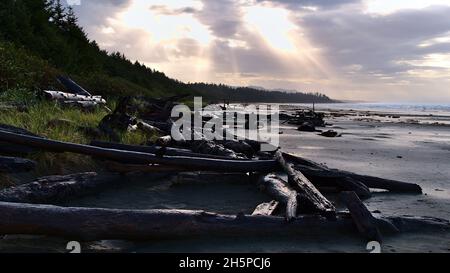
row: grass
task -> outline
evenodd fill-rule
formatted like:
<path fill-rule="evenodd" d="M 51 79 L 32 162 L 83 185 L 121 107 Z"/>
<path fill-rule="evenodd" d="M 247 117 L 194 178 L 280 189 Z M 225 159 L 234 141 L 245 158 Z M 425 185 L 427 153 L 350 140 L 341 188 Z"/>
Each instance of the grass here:
<path fill-rule="evenodd" d="M 93 138 L 87 134 L 79 127 L 84 127 L 97 128 L 98 124 L 108 113 L 106 109 L 100 108 L 92 112 L 87 112 L 74 108 L 63 108 L 54 102 L 36 99 L 36 95 L 29 91 L 20 89 L 16 89 L 0 93 L 0 123 L 11 125 L 25 129 L 35 134 L 45 137 L 49 139 L 82 144 L 88 144 Z M 41 152 L 28 156 L 39 163 L 34 175 L 39 176 L 55 174 L 63 174 L 76 172 L 95 171 L 101 168 L 97 162 L 90 157 L 86 156 L 69 153 L 64 153 L 58 154 L 52 153 Z M 148 136 L 138 130 L 134 132 L 126 132 L 119 135 L 121 142 L 127 144 L 138 145 L 156 137 L 154 136 Z M 16 105 L 18 104 L 26 106 L 26 111 L 11 109 L 1 110 L 1 105 Z M 114 107 L 115 103 L 113 100 L 108 107 Z M 107 137 L 99 140 L 110 141 Z M 0 182 L 6 180 L 0 177 Z M 59 121 L 63 120 L 63 122 L 55 122 L 55 120 Z"/>

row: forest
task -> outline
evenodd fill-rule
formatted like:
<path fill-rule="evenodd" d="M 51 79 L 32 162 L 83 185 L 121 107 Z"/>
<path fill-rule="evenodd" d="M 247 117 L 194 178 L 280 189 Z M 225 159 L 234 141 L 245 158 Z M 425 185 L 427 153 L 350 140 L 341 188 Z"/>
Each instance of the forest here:
<path fill-rule="evenodd" d="M 287 93 L 277 91 L 273 92 L 244 87 L 237 88 L 219 84 L 211 84 L 203 83 L 187 84 L 168 77 L 164 73 L 148 67 L 138 61 L 133 62 L 120 52 L 108 52 L 100 48 L 96 41 L 90 40 L 87 34 L 80 25 L 72 7 L 65 7 L 60 0 L 1 0 L 0 5 L 0 91 L 10 90 L 22 92 L 34 92 L 44 89 L 62 89 L 55 79 L 57 75 L 68 75 L 94 94 L 114 98 L 131 95 L 143 95 L 153 97 L 158 97 L 167 94 L 180 94 L 201 95 L 211 102 L 233 101 L 238 102 L 253 102 L 254 98 L 258 98 L 258 102 L 309 102 L 333 102 L 327 96 L 317 93 Z"/>

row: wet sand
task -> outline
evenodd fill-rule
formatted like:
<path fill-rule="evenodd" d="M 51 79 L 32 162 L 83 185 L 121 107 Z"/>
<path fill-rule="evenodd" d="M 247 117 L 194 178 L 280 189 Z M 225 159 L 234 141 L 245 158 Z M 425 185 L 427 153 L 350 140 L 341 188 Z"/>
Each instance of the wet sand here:
<path fill-rule="evenodd" d="M 383 121 L 375 121 L 377 116 L 370 117 L 369 121 L 360 121 L 360 115 L 351 114 L 327 119 L 334 126 L 328 127 L 342 133 L 342 138 L 326 138 L 314 133 L 297 131 L 295 126 L 283 125 L 281 129 L 280 145 L 284 150 L 327 165 L 327 166 L 359 173 L 416 183 L 423 187 L 424 195 L 391 194 L 379 192 L 365 202 L 371 211 L 377 210 L 386 215 L 402 215 L 431 216 L 450 220 L 450 170 L 449 166 L 450 138 L 450 127 L 438 125 L 412 124 L 407 122 Z M 128 178 L 126 187 L 113 188 L 95 196 L 81 199 L 65 204 L 73 206 L 146 209 L 159 208 L 202 209 L 224 213 L 251 213 L 258 203 L 270 201 L 269 197 L 255 189 L 255 185 L 236 181 L 231 183 L 210 181 L 206 183 L 184 184 L 174 184 L 174 177 L 159 177 L 146 176 L 138 178 Z M 271 237 L 219 238 L 215 237 L 192 239 L 139 242 L 108 241 L 82 244 L 83 251 L 161 252 L 368 252 L 365 241 L 356 233 L 342 234 L 332 232 L 327 235 L 288 237 L 284 237 L 280 234 L 275 234 Z M 384 237 L 382 252 L 450 252 L 450 233 L 428 233 L 427 232 Z M 53 238 L 22 236 L 6 236 L 0 243 L 0 251 L 65 252 L 66 240 Z"/>

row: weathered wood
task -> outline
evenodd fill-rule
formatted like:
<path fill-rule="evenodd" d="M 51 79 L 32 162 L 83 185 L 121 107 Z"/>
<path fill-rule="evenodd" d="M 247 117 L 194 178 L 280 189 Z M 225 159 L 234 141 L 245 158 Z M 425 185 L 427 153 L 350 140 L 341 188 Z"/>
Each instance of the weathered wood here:
<path fill-rule="evenodd" d="M 61 101 L 70 102 L 89 102 L 97 104 L 106 104 L 106 100 L 104 99 L 100 96 L 88 96 L 63 92 L 59 91 L 44 90 L 43 92 L 45 97 L 48 99 Z"/>
<path fill-rule="evenodd" d="M 16 145 L 9 143 L 0 141 L 0 153 L 2 154 L 13 155 L 26 155 L 31 153 L 35 151 L 35 149 L 28 147 L 20 145 Z M 0 130 L 11 132 L 13 133 L 27 135 L 40 137 L 36 135 L 27 130 L 17 127 L 5 124 L 0 124 Z"/>
<path fill-rule="evenodd" d="M 358 230 L 364 237 L 370 241 L 375 241 L 382 242 L 382 237 L 377 225 L 377 220 L 373 217 L 371 213 L 358 197 L 355 192 L 348 191 L 340 193 L 340 197 L 349 210 L 353 220 Z"/>
<path fill-rule="evenodd" d="M 90 111 L 92 111 L 96 109 L 100 104 L 96 103 L 97 102 L 85 101 L 61 101 L 61 102 L 64 106 L 73 107 L 77 107 L 83 110 Z"/>
<path fill-rule="evenodd" d="M 97 141 L 91 141 L 90 145 L 98 147 L 113 149 L 138 152 L 155 154 L 160 151 L 164 147 L 158 146 L 131 145 L 117 143 Z M 181 156 L 194 157 L 207 158 L 218 159 L 233 160 L 230 158 L 225 156 L 205 154 L 195 153 L 188 149 L 165 147 L 164 150 L 164 155 L 171 156 Z M 241 159 L 244 160 L 249 160 L 247 159 Z"/>
<path fill-rule="evenodd" d="M 299 170 L 306 174 L 314 176 L 318 178 L 323 178 L 327 177 L 336 179 L 344 177 L 349 177 L 364 184 L 369 188 L 379 189 L 383 189 L 388 190 L 392 192 L 407 193 L 413 193 L 422 194 L 422 188 L 416 184 L 387 179 L 371 176 L 358 174 L 346 171 L 336 169 L 332 169 L 307 159 L 302 158 L 298 156 L 286 153 L 283 153 L 283 155 L 288 161 L 295 162 Z"/>
<path fill-rule="evenodd" d="M 233 150 L 226 148 L 221 144 L 216 143 L 212 141 L 209 141 L 204 140 L 200 141 L 193 141 L 191 146 L 193 151 L 197 153 L 204 154 L 209 154 L 223 156 L 228 157 L 234 159 L 246 159 L 245 155 L 239 154 L 234 152 Z"/>
<path fill-rule="evenodd" d="M 273 160 L 260 160 L 256 161 L 246 160 L 228 160 L 204 158 L 199 158 L 175 156 L 157 156 L 153 154 L 147 153 L 109 149 L 80 144 L 70 143 L 45 139 L 29 136 L 20 135 L 0 130 L 0 140 L 54 152 L 70 152 L 88 155 L 107 160 L 122 162 L 130 164 L 159 164 L 182 167 L 193 168 L 204 170 L 217 171 L 242 172 L 263 172 L 269 170 L 277 169 L 277 162 Z"/>
<path fill-rule="evenodd" d="M 343 183 L 344 185 L 346 179 L 349 180 L 357 181 L 363 184 L 368 188 L 381 189 L 387 190 L 392 192 L 405 193 L 411 193 L 422 194 L 422 188 L 416 184 L 403 182 L 370 176 L 357 174 L 345 171 L 334 169 L 324 168 L 320 168 L 311 167 L 299 164 L 294 167 L 301 171 L 308 177 L 314 178 L 315 181 L 319 181 L 319 183 L 327 183 L 327 181 L 334 180 L 338 183 Z M 351 187 L 347 189 L 352 190 Z"/>
<path fill-rule="evenodd" d="M 20 203 L 49 204 L 55 204 L 67 201 L 74 198 L 96 193 L 113 184 L 118 177 L 110 175 L 105 175 L 101 176 L 93 172 L 89 172 L 87 173 L 83 173 L 60 176 L 50 176 L 40 178 L 32 182 L 4 189 L 0 191 L 0 201 Z"/>
<path fill-rule="evenodd" d="M 327 235 L 334 236 L 353 233 L 355 228 L 352 219 L 346 214 L 339 214 L 336 221 L 329 221 L 322 217 L 316 216 L 299 216 L 288 225 L 282 217 L 267 216 L 225 215 L 201 211 L 179 210 L 131 210 L 63 207 L 47 205 L 38 205 L 0 202 L 0 234 L 19 234 L 42 235 L 62 237 L 72 240 L 90 241 L 108 239 L 140 240 L 198 236 L 225 235 L 231 236 L 266 235 L 274 236 L 276 234 L 299 236 L 299 235 L 308 236 Z M 450 222 L 441 219 L 400 217 L 386 217 L 391 223 L 402 222 L 402 231 L 411 232 L 450 231 Z"/>
<path fill-rule="evenodd" d="M 299 171 L 295 170 L 291 164 L 286 162 L 280 150 L 278 150 L 275 155 L 277 161 L 288 176 L 289 184 L 302 195 L 306 203 L 310 206 L 313 211 L 316 211 L 327 217 L 334 218 L 336 210 L 332 203 L 324 197 L 304 175 Z"/>
<path fill-rule="evenodd" d="M 253 212 L 252 215 L 264 215 L 268 216 L 273 215 L 279 204 L 279 202 L 274 200 L 273 200 L 270 202 L 266 203 L 262 203 L 257 206 Z"/>
<path fill-rule="evenodd" d="M 297 201 L 297 193 L 295 190 L 291 189 L 287 182 L 284 181 L 280 178 L 273 174 L 270 174 L 265 176 L 261 176 L 259 180 L 259 186 L 273 198 L 277 201 L 281 203 L 285 208 L 286 213 L 285 214 L 287 221 L 291 221 L 296 217 L 298 204 Z"/>
<path fill-rule="evenodd" d="M 137 127 L 145 133 L 149 135 L 160 134 L 164 134 L 164 132 L 158 128 L 147 123 L 143 121 L 139 121 L 137 124 Z"/>
<path fill-rule="evenodd" d="M 363 183 L 351 177 L 347 176 L 333 176 L 331 172 L 325 171 L 317 171 L 313 170 L 313 168 L 301 165 L 294 165 L 294 169 L 301 171 L 316 187 L 321 188 L 334 188 L 338 191 L 354 191 L 360 198 L 365 199 L 370 198 L 372 194 L 371 193 L 369 188 Z"/>
<path fill-rule="evenodd" d="M 27 172 L 33 170 L 36 166 L 36 162 L 28 159 L 19 158 L 15 157 L 6 157 L 0 156 L 0 173 L 12 173 Z"/>
<path fill-rule="evenodd" d="M 161 146 L 165 147 L 169 145 L 172 141 L 172 137 L 169 135 L 165 136 L 163 136 L 158 138 L 155 142 L 155 144 Z"/>

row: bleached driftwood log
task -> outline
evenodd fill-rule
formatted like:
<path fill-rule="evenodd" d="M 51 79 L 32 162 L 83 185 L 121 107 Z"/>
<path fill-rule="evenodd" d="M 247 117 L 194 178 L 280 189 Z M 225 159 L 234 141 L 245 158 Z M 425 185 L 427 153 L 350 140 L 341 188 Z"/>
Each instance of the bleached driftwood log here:
<path fill-rule="evenodd" d="M 101 105 L 102 104 L 106 104 L 106 100 L 104 99 L 100 96 L 88 96 L 77 94 L 67 93 L 59 91 L 44 90 L 43 92 L 46 98 L 53 100 L 63 101 L 67 102 L 71 101 L 78 102 L 89 102 Z"/>
<path fill-rule="evenodd" d="M 286 223 L 284 217 L 237 215 L 224 215 L 202 211 L 182 210 L 132 210 L 66 207 L 0 202 L 0 234 L 19 234 L 42 235 L 62 237 L 73 240 L 77 239 L 87 241 L 109 239 L 139 240 L 183 237 L 220 235 L 237 236 L 282 234 L 283 235 L 334 235 L 351 234 L 356 230 L 349 214 L 339 214 L 336 221 L 331 221 L 319 216 L 299 216 L 290 223 Z M 423 232 L 450 231 L 450 222 L 441 219 L 404 217 L 384 217 L 383 220 L 391 222 L 398 226 L 401 232 L 409 232 L 418 231 Z M 380 228 L 383 233 L 392 232 L 389 230 L 384 231 L 385 226 L 381 225 Z"/>
<path fill-rule="evenodd" d="M 295 190 L 291 189 L 287 182 L 284 181 L 275 175 L 274 174 L 270 174 L 265 176 L 261 176 L 259 180 L 259 186 L 273 198 L 277 201 L 281 203 L 285 208 L 286 213 L 285 213 L 287 221 L 290 221 L 296 217 L 298 204 L 297 201 L 297 193 Z"/>
<path fill-rule="evenodd" d="M 273 215 L 273 214 L 278 207 L 279 203 L 278 201 L 273 200 L 270 202 L 266 203 L 262 203 L 257 206 L 253 212 L 252 215 L 264 215 L 268 216 Z"/>
<path fill-rule="evenodd" d="M 336 210 L 332 203 L 319 192 L 315 187 L 301 172 L 294 169 L 292 164 L 288 163 L 284 158 L 280 150 L 278 150 L 275 155 L 277 161 L 288 176 L 288 181 L 291 186 L 300 193 L 302 198 L 305 202 L 305 204 L 309 206 L 311 210 L 316 211 L 320 213 L 325 216 L 333 218 L 335 215 Z"/>

